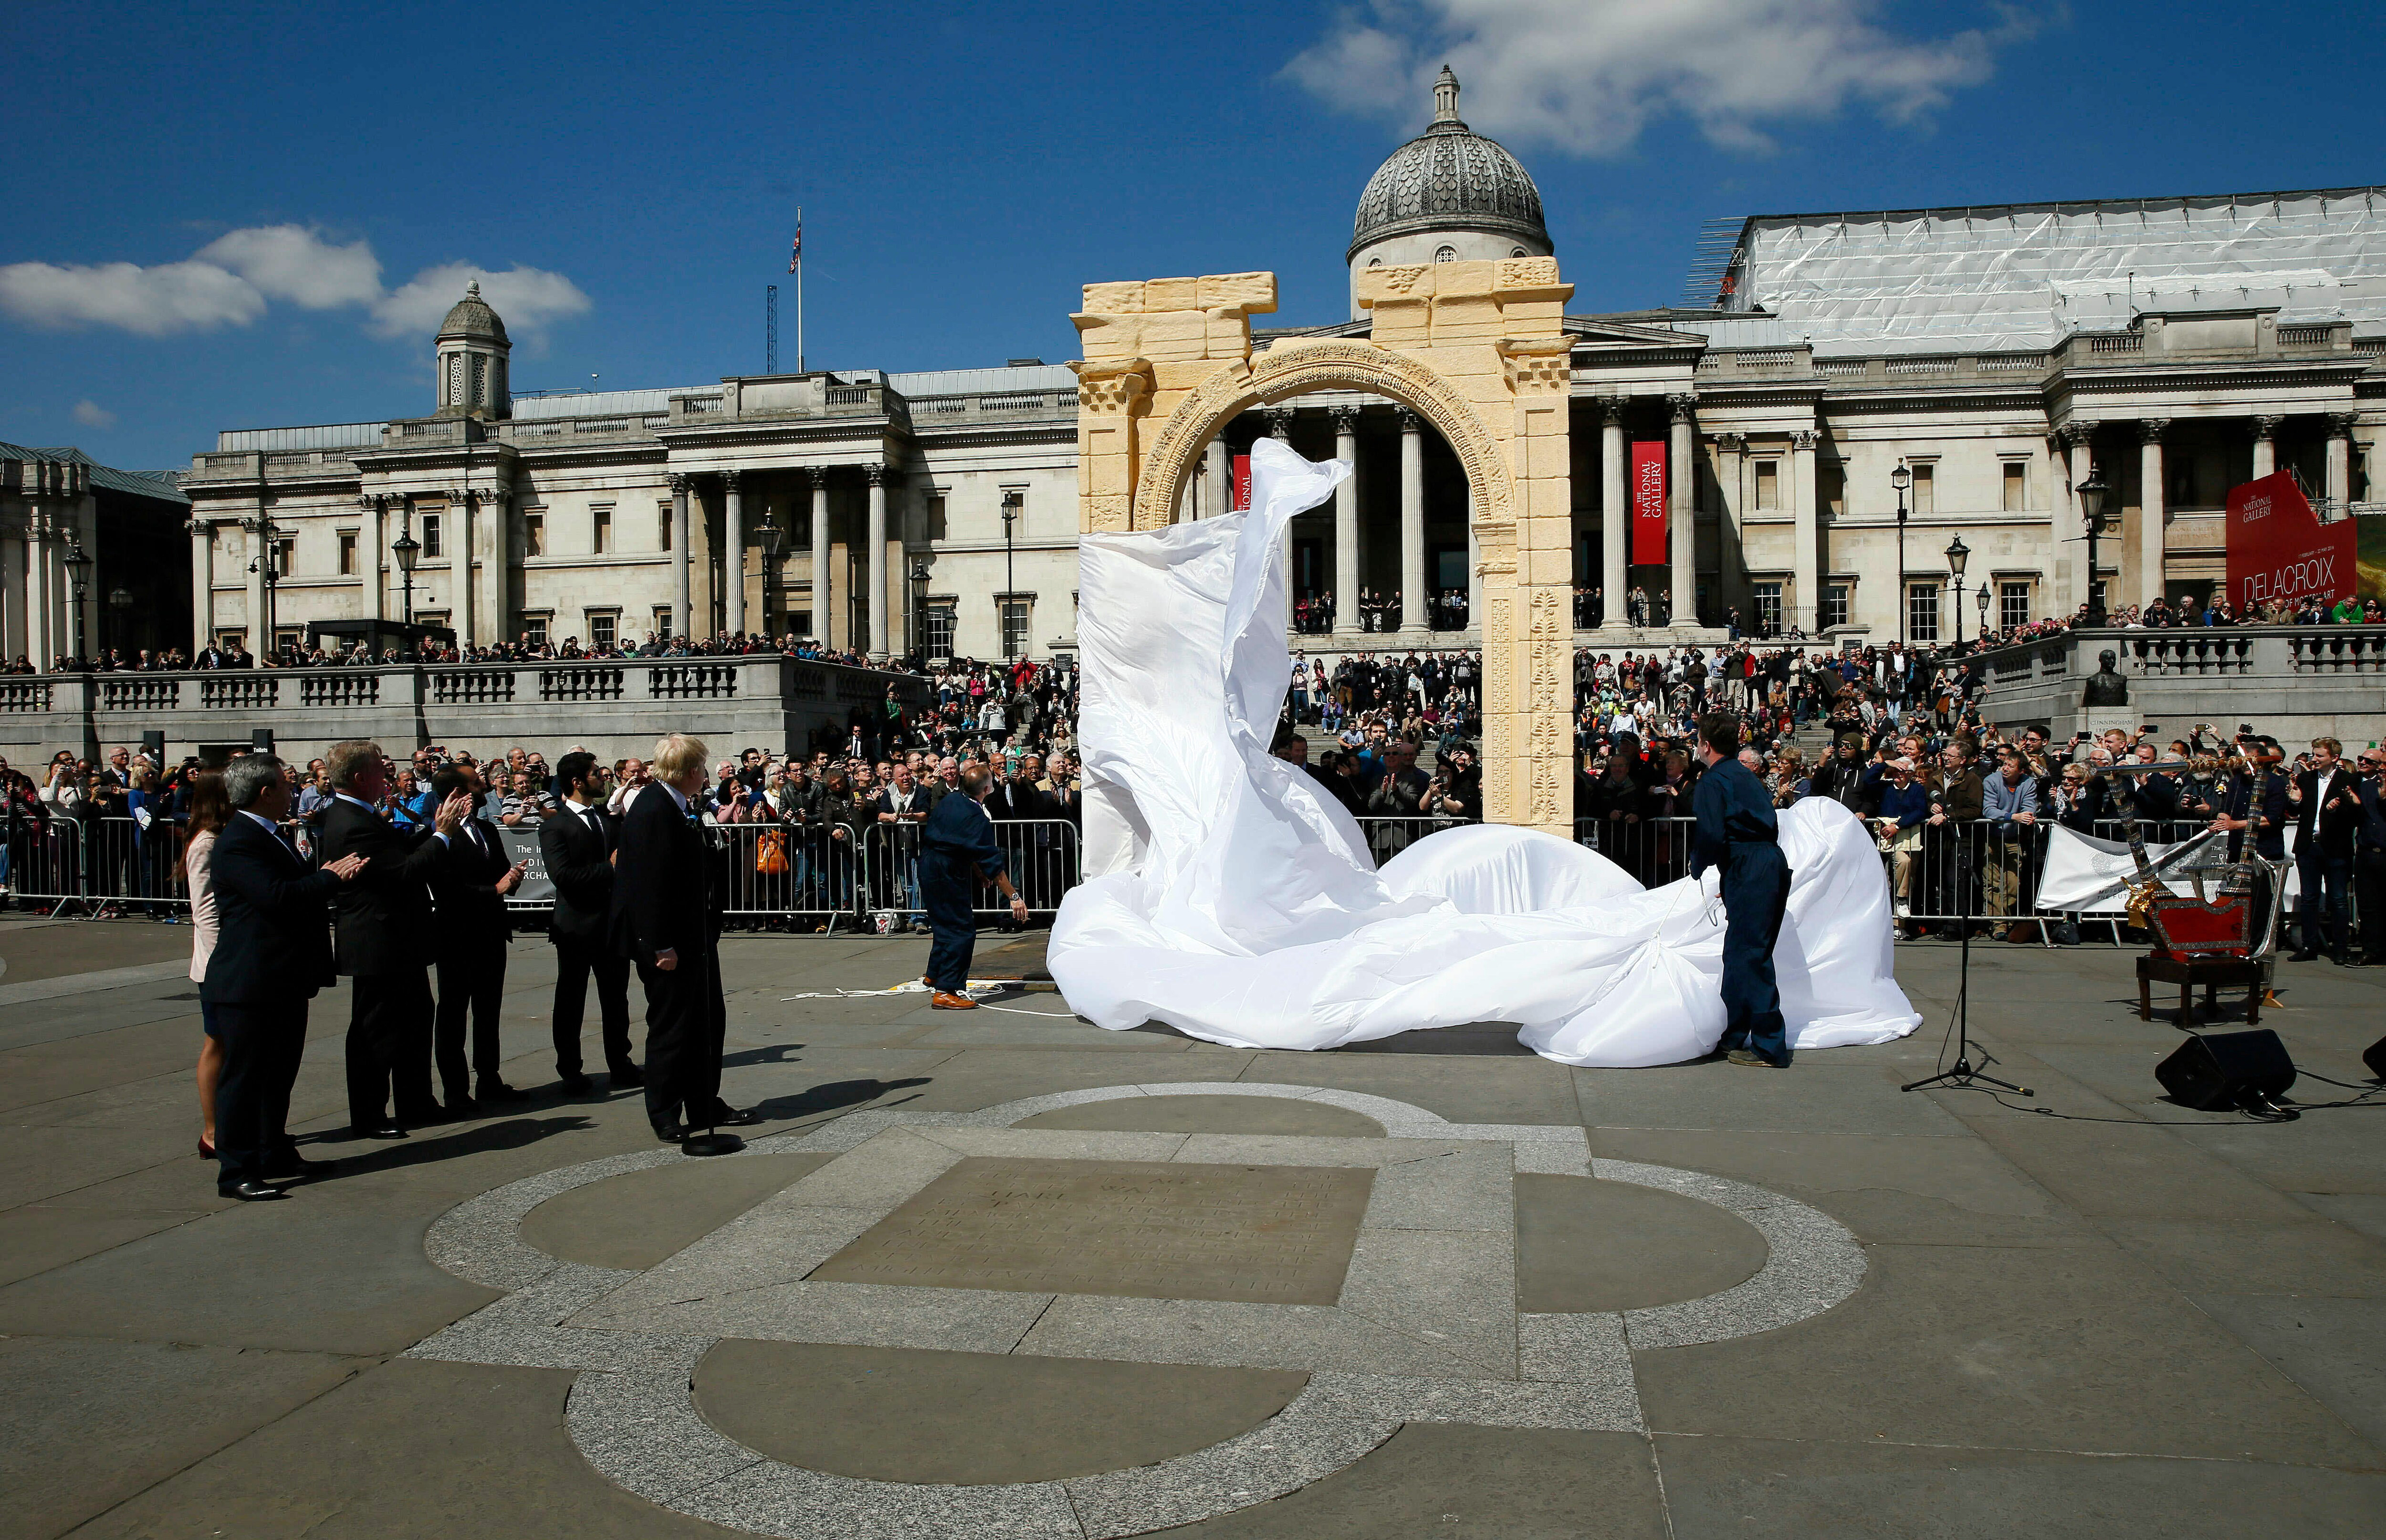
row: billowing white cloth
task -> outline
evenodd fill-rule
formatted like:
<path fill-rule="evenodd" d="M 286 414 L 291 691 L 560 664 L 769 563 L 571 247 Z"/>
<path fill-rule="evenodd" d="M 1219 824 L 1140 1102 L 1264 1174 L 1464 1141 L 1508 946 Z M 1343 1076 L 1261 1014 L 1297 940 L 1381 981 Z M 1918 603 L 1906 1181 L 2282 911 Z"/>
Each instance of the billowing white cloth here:
<path fill-rule="evenodd" d="M 1305 772 L 1266 752 L 1289 679 L 1282 536 L 1292 516 L 1328 498 L 1350 467 L 1310 463 L 1270 438 L 1252 449 L 1252 512 L 1145 533 L 1082 538 L 1079 618 L 1089 877 L 1062 901 L 1047 953 L 1052 975 L 1077 1013 L 1114 1031 L 1155 1020 L 1226 1045 L 1319 1049 L 1436 1026 L 1511 1021 L 1535 1051 L 1567 1063 L 1633 1067 L 1675 1062 L 1712 1052 L 1726 1023 L 1719 990 L 1723 922 L 1713 874 L 1649 891 L 1596 852 L 1538 832 L 1490 824 L 1452 828 L 1420 840 L 1376 871 L 1358 823 Z M 1780 834 L 1794 881 L 1776 958 L 1791 1046 L 1802 1049 L 1888 1041 L 1919 1022 L 1892 977 L 1889 894 L 1877 848 L 1859 822 L 1838 804 L 1813 800 L 1783 813 Z"/>

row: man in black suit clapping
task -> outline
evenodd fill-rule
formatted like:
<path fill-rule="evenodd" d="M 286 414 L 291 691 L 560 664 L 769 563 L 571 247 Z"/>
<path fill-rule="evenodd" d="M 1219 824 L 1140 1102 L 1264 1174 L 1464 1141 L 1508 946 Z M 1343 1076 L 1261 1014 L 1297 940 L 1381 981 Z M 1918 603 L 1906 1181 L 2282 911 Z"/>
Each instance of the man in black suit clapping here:
<path fill-rule="evenodd" d="M 612 945 L 635 964 L 647 1001 L 646 1096 L 649 1121 L 663 1142 L 681 1143 L 693 1128 L 752 1125 L 760 1115 L 730 1109 L 718 1095 L 726 1016 L 716 948 L 723 904 L 708 887 L 709 855 L 693 803 L 706 783 L 707 749 L 703 742 L 676 732 L 658 742 L 652 782 L 629 805 L 621 833 L 609 925 Z"/>
<path fill-rule="evenodd" d="M 521 1100 L 524 1094 L 502 1082 L 499 1027 L 509 935 L 505 897 L 518 888 L 527 864 L 510 861 L 492 822 L 476 811 L 449 837 L 447 859 L 431 874 L 438 991 L 434 1030 L 435 1058 L 449 1113 L 457 1116 L 481 1104 Z M 433 773 L 434 798 L 468 797 L 477 806 L 488 786 L 471 766 L 449 765 Z M 468 1011 L 471 1019 L 472 1052 L 468 1070 L 464 1046 Z"/>
<path fill-rule="evenodd" d="M 319 1173 L 327 1164 L 302 1160 L 285 1132 L 289 1100 L 304 1048 L 308 999 L 336 978 L 324 914 L 326 901 L 365 869 L 367 858 L 351 853 L 313 871 L 277 829 L 293 801 L 281 759 L 270 755 L 250 755 L 232 760 L 224 774 L 224 791 L 235 812 L 216 843 L 209 878 L 219 918 L 219 933 L 200 988 L 225 1058 L 216 1094 L 220 1194 L 246 1202 L 283 1197 L 269 1180 Z"/>
<path fill-rule="evenodd" d="M 345 1049 L 352 1138 L 404 1138 L 406 1125 L 437 1122 L 446 1116 L 431 1093 L 433 1002 L 425 970 L 433 952 L 428 882 L 448 855 L 448 843 L 474 808 L 470 795 L 449 796 L 435 808 L 433 833 L 412 836 L 391 824 L 377 809 L 388 791 L 381 747 L 366 740 L 333 744 L 325 756 L 335 798 L 324 813 L 319 850 L 328 862 L 355 853 L 371 861 L 367 876 L 340 889 L 337 908 L 338 971 L 352 977 L 352 1014 Z M 396 1122 L 389 1117 L 394 1096 Z"/>
<path fill-rule="evenodd" d="M 608 945 L 606 934 L 614 883 L 613 855 L 620 840 L 615 821 L 606 810 L 606 776 L 594 754 L 575 750 L 558 761 L 558 783 L 563 798 L 561 812 L 542 823 L 539 832 L 544 866 L 555 892 L 549 928 L 559 964 L 551 1025 L 559 1074 L 567 1091 L 581 1096 L 593 1088 L 582 1067 L 581 1041 L 588 979 L 595 974 L 600 1008 L 603 1048 L 612 1088 L 641 1087 L 645 1079 L 631 1056 L 627 994 L 628 960 Z"/>

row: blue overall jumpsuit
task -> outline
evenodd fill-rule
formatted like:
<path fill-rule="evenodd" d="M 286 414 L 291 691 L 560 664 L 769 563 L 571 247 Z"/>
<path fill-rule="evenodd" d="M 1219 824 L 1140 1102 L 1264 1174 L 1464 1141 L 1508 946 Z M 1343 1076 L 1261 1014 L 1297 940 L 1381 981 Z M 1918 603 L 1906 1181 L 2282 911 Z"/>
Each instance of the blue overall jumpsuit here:
<path fill-rule="evenodd" d="M 973 951 L 976 925 L 973 902 L 976 884 L 1005 870 L 1005 859 L 982 803 L 961 791 L 942 797 L 923 825 L 918 870 L 922 902 L 934 934 L 927 972 L 933 988 L 953 994 L 963 993 Z"/>
<path fill-rule="evenodd" d="M 1695 878 L 1711 865 L 1721 869 L 1720 888 L 1727 919 L 1723 956 L 1722 994 L 1727 1015 L 1721 1048 L 1747 1047 L 1775 1065 L 1786 1065 L 1789 1055 L 1773 958 L 1790 889 L 1790 870 L 1777 841 L 1777 822 L 1770 796 L 1753 773 L 1733 757 L 1717 761 L 1702 773 L 1694 795 L 1695 833 L 1690 871 Z"/>

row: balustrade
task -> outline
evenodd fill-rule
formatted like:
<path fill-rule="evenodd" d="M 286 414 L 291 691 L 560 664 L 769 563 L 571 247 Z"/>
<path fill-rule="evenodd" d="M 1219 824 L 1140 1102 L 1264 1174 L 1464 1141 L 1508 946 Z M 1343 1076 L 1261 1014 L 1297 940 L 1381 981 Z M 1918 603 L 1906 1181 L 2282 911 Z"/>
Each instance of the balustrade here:
<path fill-rule="evenodd" d="M 150 711 L 178 709 L 181 697 L 181 682 L 178 679 L 152 676 L 135 676 L 129 678 L 104 678 L 101 682 L 100 708 L 105 711 L 138 710 Z"/>
<path fill-rule="evenodd" d="M 624 670 L 597 666 L 539 670 L 540 698 L 544 701 L 583 701 L 619 700 L 624 695 Z"/>
<path fill-rule="evenodd" d="M 515 697 L 515 679 L 511 670 L 501 667 L 434 670 L 432 676 L 433 700 L 437 704 L 500 704 L 512 702 Z"/>

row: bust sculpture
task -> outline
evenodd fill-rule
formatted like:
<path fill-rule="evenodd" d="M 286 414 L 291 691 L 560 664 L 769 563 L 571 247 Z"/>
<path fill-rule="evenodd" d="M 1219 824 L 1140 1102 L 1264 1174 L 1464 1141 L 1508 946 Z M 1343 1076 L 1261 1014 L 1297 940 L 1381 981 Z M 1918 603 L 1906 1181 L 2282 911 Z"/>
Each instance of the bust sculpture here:
<path fill-rule="evenodd" d="M 2086 707 L 2126 707 L 2129 703 L 2127 679 L 2116 671 L 2117 654 L 2109 648 L 2099 653 L 2100 670 L 2085 682 L 2081 705 Z"/>

